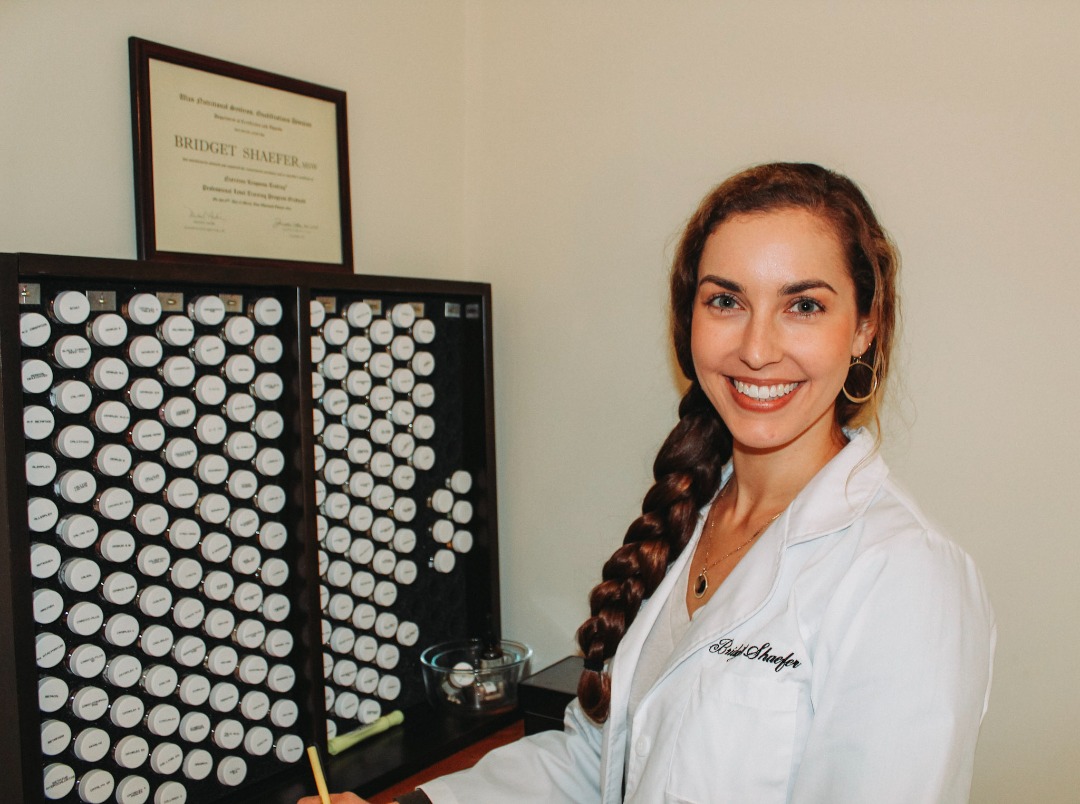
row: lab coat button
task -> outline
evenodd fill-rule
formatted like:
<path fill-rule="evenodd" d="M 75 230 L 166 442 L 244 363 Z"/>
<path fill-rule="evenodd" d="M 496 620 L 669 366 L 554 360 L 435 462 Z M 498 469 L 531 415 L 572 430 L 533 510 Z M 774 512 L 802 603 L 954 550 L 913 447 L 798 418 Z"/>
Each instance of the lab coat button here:
<path fill-rule="evenodd" d="M 640 756 L 644 756 L 648 753 L 651 746 L 651 742 L 647 736 L 640 736 L 635 743 L 635 752 Z"/>

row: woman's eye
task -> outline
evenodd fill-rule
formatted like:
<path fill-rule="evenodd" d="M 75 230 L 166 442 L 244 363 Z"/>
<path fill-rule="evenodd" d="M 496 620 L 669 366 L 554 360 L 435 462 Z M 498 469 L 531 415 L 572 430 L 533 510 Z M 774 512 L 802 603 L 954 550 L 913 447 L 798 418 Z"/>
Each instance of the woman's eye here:
<path fill-rule="evenodd" d="M 811 315 L 820 312 L 824 310 L 820 303 L 813 299 L 806 298 L 796 300 L 790 309 L 795 313 L 799 315 Z"/>
<path fill-rule="evenodd" d="M 738 303 L 734 297 L 729 294 L 719 294 L 710 298 L 707 303 L 711 307 L 722 309 L 737 309 Z"/>

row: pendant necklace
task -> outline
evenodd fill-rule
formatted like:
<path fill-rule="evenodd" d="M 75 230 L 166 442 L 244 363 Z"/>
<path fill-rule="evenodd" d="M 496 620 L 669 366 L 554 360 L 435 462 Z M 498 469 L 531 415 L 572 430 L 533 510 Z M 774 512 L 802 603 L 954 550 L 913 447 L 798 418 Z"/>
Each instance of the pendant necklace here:
<path fill-rule="evenodd" d="M 708 570 L 718 565 L 727 559 L 743 550 L 755 540 L 784 512 L 782 510 L 773 516 L 748 539 L 743 543 L 720 558 L 710 563 L 709 558 L 710 548 L 712 541 L 713 527 L 715 520 L 710 521 L 707 535 L 708 539 L 705 550 L 704 564 L 695 581 L 694 592 L 695 597 L 699 599 L 705 595 L 709 587 L 707 574 Z M 729 487 L 734 484 L 729 481 L 721 495 L 722 498 Z"/>

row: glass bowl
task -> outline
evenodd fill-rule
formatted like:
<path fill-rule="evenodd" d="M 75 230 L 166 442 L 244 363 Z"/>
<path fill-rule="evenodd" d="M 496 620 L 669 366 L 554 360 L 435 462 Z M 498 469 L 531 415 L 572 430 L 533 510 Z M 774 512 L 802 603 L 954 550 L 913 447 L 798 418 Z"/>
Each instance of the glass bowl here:
<path fill-rule="evenodd" d="M 421 655 L 424 682 L 429 702 L 439 710 L 459 715 L 485 715 L 509 711 L 517 706 L 518 684 L 523 677 L 532 653 L 530 648 L 520 643 L 504 640 L 490 645 L 478 639 L 442 642 L 426 649 Z"/>

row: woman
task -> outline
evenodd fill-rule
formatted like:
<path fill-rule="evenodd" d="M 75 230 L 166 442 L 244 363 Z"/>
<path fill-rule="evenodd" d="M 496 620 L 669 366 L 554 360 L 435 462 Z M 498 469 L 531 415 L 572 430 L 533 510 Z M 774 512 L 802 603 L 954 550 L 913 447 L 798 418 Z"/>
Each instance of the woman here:
<path fill-rule="evenodd" d="M 967 800 L 977 735 L 989 694 L 995 627 L 992 611 L 971 558 L 930 525 L 906 495 L 893 484 L 865 424 L 876 423 L 895 329 L 897 255 L 862 194 L 849 180 L 813 164 L 771 164 L 732 176 L 707 196 L 683 233 L 670 280 L 675 353 L 690 385 L 680 404 L 680 420 L 655 458 L 654 485 L 590 598 L 591 614 L 577 634 L 586 661 L 576 700 L 567 710 L 565 732 L 540 734 L 491 753 L 474 768 L 421 786 L 430 801 L 441 802 L 950 802 Z"/>

